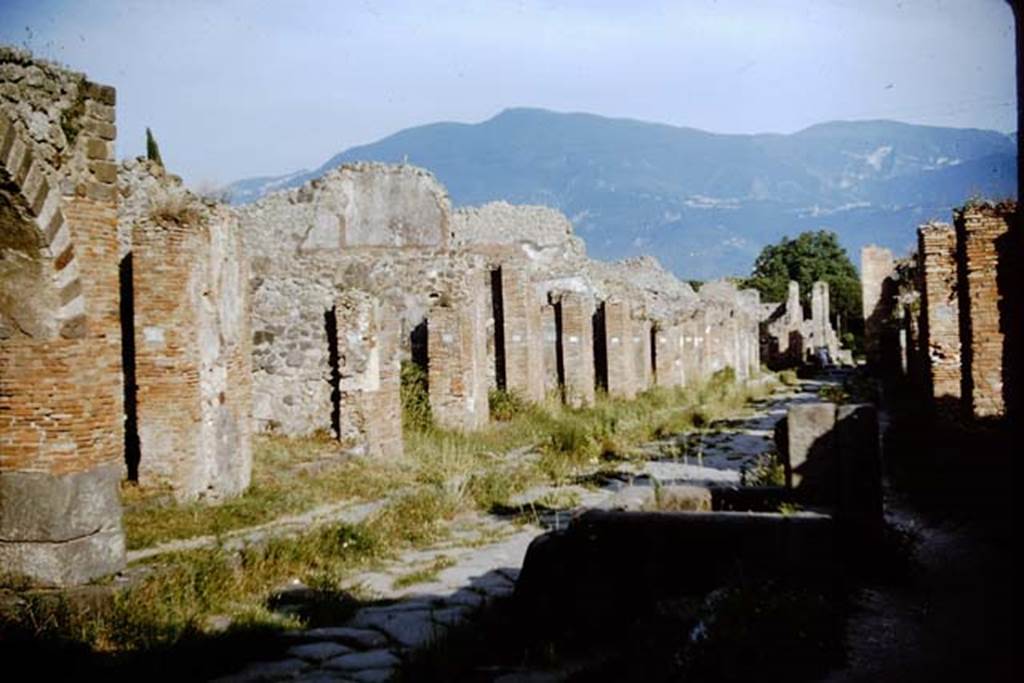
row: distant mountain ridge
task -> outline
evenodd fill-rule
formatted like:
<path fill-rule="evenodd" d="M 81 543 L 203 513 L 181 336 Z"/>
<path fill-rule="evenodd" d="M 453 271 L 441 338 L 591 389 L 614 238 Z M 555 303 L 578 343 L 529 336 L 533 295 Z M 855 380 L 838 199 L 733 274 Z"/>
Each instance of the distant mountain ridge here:
<path fill-rule="evenodd" d="M 913 245 L 915 226 L 930 219 L 949 220 L 951 208 L 974 196 L 1001 198 L 1015 196 L 1017 167 L 1015 136 L 992 131 L 924 126 L 882 120 L 821 123 L 792 134 L 717 134 L 690 128 L 586 114 L 522 108 L 506 110 L 481 124 L 437 123 L 406 129 L 379 141 L 340 152 L 316 170 L 238 181 L 227 188 L 236 204 L 254 201 L 267 192 L 298 186 L 344 163 L 355 161 L 407 162 L 431 170 L 448 189 L 454 205 L 474 205 L 496 200 L 554 206 L 568 215 L 592 256 L 609 260 L 651 253 L 680 277 L 698 279 L 747 273 L 763 245 L 808 229 L 835 229 L 856 263 L 861 245 L 878 242 L 902 254 Z"/>

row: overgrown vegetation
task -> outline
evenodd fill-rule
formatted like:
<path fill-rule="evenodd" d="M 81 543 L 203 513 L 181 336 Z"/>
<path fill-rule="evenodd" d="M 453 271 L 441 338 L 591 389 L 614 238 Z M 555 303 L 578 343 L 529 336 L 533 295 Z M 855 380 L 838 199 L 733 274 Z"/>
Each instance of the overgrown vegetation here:
<path fill-rule="evenodd" d="M 403 361 L 400 370 L 400 391 L 403 414 L 403 427 L 406 431 L 413 430 L 422 430 L 430 428 L 433 422 L 428 390 L 428 379 L 426 371 L 419 365 L 411 361 Z"/>
<path fill-rule="evenodd" d="M 750 397 L 769 390 L 751 391 L 735 385 L 732 370 L 721 371 L 701 387 L 650 390 L 630 401 L 600 396 L 593 406 L 576 410 L 553 401 L 536 406 L 506 395 L 492 397 L 504 419 L 472 434 L 438 429 L 430 418 L 425 373 L 410 363 L 401 369 L 406 457 L 393 460 L 364 459 L 341 454 L 336 441 L 322 436 L 300 439 L 261 435 L 255 442 L 253 484 L 246 493 L 217 507 L 174 503 L 165 492 L 126 488 L 125 528 L 129 547 L 137 550 L 170 540 L 206 535 L 214 537 L 336 502 L 388 499 L 383 508 L 361 524 L 328 524 L 288 538 L 272 538 L 237 552 L 216 544 L 199 550 L 164 554 L 151 561 L 143 578 L 100 607 L 75 605 L 51 598 L 28 599 L 0 622 L 0 641 L 45 643 L 74 651 L 80 659 L 91 653 L 90 666 L 106 657 L 121 670 L 138 656 L 150 667 L 168 653 L 231 647 L 232 638 L 258 640 L 270 631 L 301 624 L 338 623 L 359 601 L 344 590 L 357 570 L 396 556 L 402 549 L 430 546 L 446 538 L 452 518 L 464 511 L 506 508 L 515 496 L 537 485 L 575 482 L 620 459 L 629 459 L 635 446 L 654 438 L 705 426 L 742 408 Z M 540 506 L 571 507 L 579 503 L 576 495 L 557 489 L 539 500 Z M 398 580 L 403 583 L 425 581 L 445 567 L 442 561 Z M 296 580 L 303 588 L 299 603 L 291 606 L 285 587 Z M 168 670 L 184 677 L 181 665 L 177 660 Z M 206 654 L 226 670 L 231 665 Z"/>

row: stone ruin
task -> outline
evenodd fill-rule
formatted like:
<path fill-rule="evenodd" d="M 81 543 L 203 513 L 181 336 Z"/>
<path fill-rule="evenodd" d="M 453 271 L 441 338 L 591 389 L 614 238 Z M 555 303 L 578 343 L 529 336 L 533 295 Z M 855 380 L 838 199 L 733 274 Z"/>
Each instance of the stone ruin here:
<path fill-rule="evenodd" d="M 865 307 L 875 315 L 865 338 L 875 364 L 890 376 L 904 376 L 923 391 L 939 415 L 970 420 L 1001 419 L 1018 406 L 1013 390 L 1020 380 L 1013 341 L 1018 340 L 1020 302 L 1014 265 L 1021 251 L 1016 202 L 996 204 L 972 203 L 953 211 L 953 224 L 932 223 L 919 227 L 917 254 L 901 265 L 886 249 L 866 247 L 863 253 L 862 277 Z"/>
<path fill-rule="evenodd" d="M 813 282 L 810 308 L 811 318 L 805 318 L 800 296 L 799 282 L 789 281 L 786 301 L 780 304 L 767 304 L 762 308 L 761 345 L 767 366 L 773 369 L 796 367 L 813 359 L 820 350 L 825 350 L 832 361 L 852 365 L 852 357 L 849 351 L 840 348 L 839 340 L 830 313 L 830 295 L 828 282 L 822 281 Z"/>
<path fill-rule="evenodd" d="M 489 391 L 502 390 L 534 402 L 553 397 L 576 407 L 593 403 L 598 391 L 629 398 L 654 386 L 690 386 L 730 367 L 741 380 L 760 372 L 760 298 L 725 281 L 705 284 L 698 295 L 649 257 L 606 263 L 590 260 L 566 217 L 554 209 L 503 203 L 453 210 L 444 188 L 429 172 L 406 165 L 349 164 L 303 186 L 237 209 L 195 196 L 159 164 L 142 159 L 115 164 L 115 90 L 6 47 L 0 51 L 0 556 L 6 570 L 45 584 L 78 584 L 123 568 L 125 558 L 118 487 L 123 478 L 183 500 L 215 503 L 245 491 L 252 473 L 252 434 L 317 435 L 337 440 L 339 449 L 372 457 L 397 457 L 402 454 L 401 363 L 422 367 L 435 422 L 450 429 L 476 430 L 489 422 Z"/>

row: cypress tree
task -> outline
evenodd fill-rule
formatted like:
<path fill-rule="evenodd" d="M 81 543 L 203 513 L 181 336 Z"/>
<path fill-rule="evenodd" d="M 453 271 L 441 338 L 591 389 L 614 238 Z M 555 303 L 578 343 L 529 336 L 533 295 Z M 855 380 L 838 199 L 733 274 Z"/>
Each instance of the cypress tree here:
<path fill-rule="evenodd" d="M 160 153 L 159 147 L 149 127 L 146 127 L 146 151 L 147 159 L 157 163 L 162 167 L 163 165 L 162 159 Z"/>

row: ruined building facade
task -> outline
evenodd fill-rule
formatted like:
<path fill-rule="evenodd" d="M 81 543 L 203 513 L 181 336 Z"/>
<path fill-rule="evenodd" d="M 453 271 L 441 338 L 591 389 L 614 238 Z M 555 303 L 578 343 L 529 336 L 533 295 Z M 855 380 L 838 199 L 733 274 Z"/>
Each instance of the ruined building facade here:
<path fill-rule="evenodd" d="M 436 425 L 455 430 L 476 430 L 489 423 L 489 393 L 500 389 L 531 403 L 556 399 L 577 407 L 593 404 L 600 392 L 627 399 L 652 388 L 695 385 L 729 368 L 740 381 L 758 375 L 761 361 L 759 296 L 723 281 L 706 284 L 698 294 L 649 257 L 607 264 L 589 259 L 568 218 L 553 209 L 497 203 L 453 210 L 445 189 L 429 172 L 406 165 L 356 164 L 344 166 L 296 190 L 279 192 L 238 210 L 195 196 L 157 162 L 138 159 L 115 164 L 115 90 L 7 48 L 0 53 L 0 562 L 6 571 L 46 584 L 80 583 L 121 569 L 125 561 L 118 485 L 125 479 L 184 501 L 216 503 L 242 493 L 251 483 L 253 434 L 318 435 L 337 440 L 339 450 L 371 457 L 400 457 L 403 452 L 401 390 L 403 363 L 420 370 Z"/>
<path fill-rule="evenodd" d="M 885 267 L 863 270 L 865 305 L 879 314 L 865 341 L 874 347 L 879 368 L 905 375 L 925 392 L 938 412 L 946 416 L 974 420 L 1000 419 L 1007 415 L 1009 406 L 1015 406 L 1014 388 L 1019 367 L 1015 363 L 1020 301 L 1015 270 L 1021 253 L 1016 203 L 972 203 L 953 211 L 953 225 L 931 223 L 918 229 L 918 251 L 909 268 L 901 270 L 886 251 L 869 247 L 864 254 L 873 263 L 883 263 Z"/>

